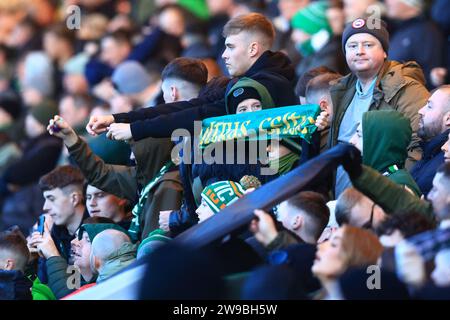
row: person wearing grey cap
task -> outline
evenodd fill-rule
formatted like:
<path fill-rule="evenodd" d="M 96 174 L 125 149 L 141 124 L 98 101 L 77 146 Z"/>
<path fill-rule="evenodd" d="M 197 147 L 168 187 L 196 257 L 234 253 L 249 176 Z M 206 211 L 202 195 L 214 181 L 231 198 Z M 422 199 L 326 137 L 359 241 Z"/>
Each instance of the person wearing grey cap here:
<path fill-rule="evenodd" d="M 331 98 L 334 109 L 333 119 L 329 120 L 331 127 L 329 141 L 329 147 L 335 146 L 339 142 L 348 142 L 362 120 L 362 114 L 367 111 L 378 110 L 397 110 L 410 120 L 413 132 L 412 141 L 408 147 L 409 152 L 406 167 L 410 168 L 412 164 L 420 158 L 421 151 L 417 134 L 419 119 L 418 111 L 427 101 L 429 93 L 425 87 L 425 80 L 422 70 L 416 62 L 406 62 L 402 64 L 396 61 L 388 60 L 389 44 L 389 34 L 384 21 L 375 19 L 365 19 L 359 18 L 346 25 L 342 38 L 342 47 L 351 73 L 338 81 L 330 90 Z M 338 197 L 345 189 L 351 185 L 350 181 L 343 169 L 339 167 L 337 171 L 335 185 L 335 196 Z"/>

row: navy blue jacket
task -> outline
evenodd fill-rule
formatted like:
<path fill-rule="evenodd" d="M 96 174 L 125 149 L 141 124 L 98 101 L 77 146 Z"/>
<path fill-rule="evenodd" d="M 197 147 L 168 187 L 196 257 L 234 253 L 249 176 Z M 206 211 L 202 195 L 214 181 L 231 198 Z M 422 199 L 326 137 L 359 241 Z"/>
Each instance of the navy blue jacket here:
<path fill-rule="evenodd" d="M 444 162 L 444 154 L 441 150 L 442 145 L 447 141 L 450 129 L 445 132 L 435 137 L 429 141 L 422 144 L 422 148 L 423 152 L 422 159 L 415 164 L 412 168 L 410 172 L 420 189 L 422 193 L 426 196 L 432 188 L 432 182 L 437 170 Z"/>
<path fill-rule="evenodd" d="M 430 81 L 430 73 L 433 68 L 440 67 L 445 67 L 445 44 L 443 35 L 437 26 L 432 22 L 420 16 L 404 21 L 394 23 L 394 31 L 391 37 L 389 47 L 389 59 L 402 62 L 412 60 L 417 62 L 423 69 L 426 79 L 428 88 L 432 87 Z"/>
<path fill-rule="evenodd" d="M 220 116 L 227 114 L 225 106 L 225 96 L 217 100 L 198 98 L 188 101 L 184 101 L 161 105 L 151 108 L 147 108 L 141 109 L 127 113 L 115 114 L 114 116 L 115 122 L 122 123 L 131 123 L 131 130 L 133 138 L 136 141 L 149 137 L 170 137 L 173 131 L 180 128 L 188 130 L 192 134 L 194 131 L 194 121 L 200 121 L 206 118 Z M 267 88 L 277 106 L 284 106 L 299 104 L 298 98 L 294 92 L 295 71 L 288 57 L 284 54 L 280 52 L 276 52 L 266 51 L 252 66 L 243 76 L 251 78 L 259 82 Z M 232 84 L 231 82 L 228 88 L 231 88 Z"/>

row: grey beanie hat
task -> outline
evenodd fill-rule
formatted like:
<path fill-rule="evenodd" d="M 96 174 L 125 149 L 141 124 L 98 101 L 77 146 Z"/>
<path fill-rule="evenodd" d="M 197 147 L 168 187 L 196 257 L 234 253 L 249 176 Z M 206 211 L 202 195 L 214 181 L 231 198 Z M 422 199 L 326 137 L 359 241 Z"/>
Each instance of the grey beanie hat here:
<path fill-rule="evenodd" d="M 54 90 L 53 77 L 53 65 L 51 59 L 43 52 L 32 52 L 27 55 L 24 62 L 24 78 L 22 84 L 24 88 L 31 88 L 35 89 L 40 92 L 43 96 L 48 97 L 52 95 Z"/>
<path fill-rule="evenodd" d="M 117 66 L 112 76 L 112 81 L 118 91 L 123 94 L 135 94 L 144 91 L 151 83 L 151 77 L 145 69 L 141 64 L 135 61 L 126 61 Z"/>
<path fill-rule="evenodd" d="M 379 40 L 385 52 L 387 53 L 389 49 L 389 34 L 387 30 L 387 25 L 383 20 L 370 18 L 366 19 L 358 18 L 352 22 L 347 24 L 343 32 L 342 39 L 342 48 L 345 55 L 345 46 L 347 41 L 352 35 L 360 33 L 366 33 L 370 34 Z"/>

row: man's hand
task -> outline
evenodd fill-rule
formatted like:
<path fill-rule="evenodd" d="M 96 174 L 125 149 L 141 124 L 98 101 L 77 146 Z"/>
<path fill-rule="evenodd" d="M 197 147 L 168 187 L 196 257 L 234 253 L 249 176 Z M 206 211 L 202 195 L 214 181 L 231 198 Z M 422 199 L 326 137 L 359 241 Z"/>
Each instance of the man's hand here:
<path fill-rule="evenodd" d="M 255 216 L 259 218 L 259 222 L 257 219 L 252 220 L 250 227 L 250 229 L 254 234 L 256 239 L 265 246 L 267 246 L 275 239 L 278 234 L 275 224 L 272 218 L 269 214 L 262 210 L 256 209 L 254 212 Z"/>
<path fill-rule="evenodd" d="M 77 134 L 75 132 L 64 119 L 57 115 L 54 118 L 49 121 L 49 125 L 47 127 L 49 134 L 53 135 L 62 139 L 67 147 L 71 147 L 72 146 L 77 142 L 78 138 Z"/>
<path fill-rule="evenodd" d="M 113 123 L 108 127 L 107 138 L 114 140 L 120 140 L 127 141 L 132 139 L 132 136 L 130 124 L 124 123 Z"/>
<path fill-rule="evenodd" d="M 44 222 L 44 232 L 42 236 L 39 232 L 33 232 L 30 242 L 30 246 L 36 248 L 39 254 L 46 259 L 50 259 L 48 258 L 55 256 L 60 256 L 60 255 L 52 238 L 49 229 L 47 222 Z"/>
<path fill-rule="evenodd" d="M 315 124 L 318 128 L 318 131 L 321 131 L 329 127 L 329 116 L 328 112 L 324 111 L 322 111 L 317 118 Z"/>
<path fill-rule="evenodd" d="M 107 131 L 107 129 L 110 125 L 114 123 L 114 117 L 111 115 L 106 115 L 102 116 L 98 115 L 100 116 L 92 116 L 89 121 L 89 122 L 86 127 L 87 132 L 93 136 L 96 136 L 102 133 Z"/>
<path fill-rule="evenodd" d="M 167 232 L 170 231 L 169 225 L 169 221 L 170 213 L 173 211 L 171 210 L 167 210 L 163 211 L 160 211 L 159 220 L 159 226 L 162 230 Z"/>

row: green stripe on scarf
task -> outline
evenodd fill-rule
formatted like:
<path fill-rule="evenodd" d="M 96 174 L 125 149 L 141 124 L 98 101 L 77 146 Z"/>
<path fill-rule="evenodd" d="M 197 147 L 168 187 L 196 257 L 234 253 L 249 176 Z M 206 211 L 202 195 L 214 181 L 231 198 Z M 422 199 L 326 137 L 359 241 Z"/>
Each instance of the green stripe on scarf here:
<path fill-rule="evenodd" d="M 141 233 L 139 220 L 143 210 L 145 203 L 147 200 L 149 193 L 153 188 L 161 179 L 163 176 L 174 164 L 170 159 L 160 170 L 156 176 L 148 183 L 142 191 L 138 202 L 132 209 L 133 218 L 130 226 L 128 232 L 132 241 L 135 242 L 139 239 Z"/>
<path fill-rule="evenodd" d="M 293 106 L 274 108 L 250 113 L 246 113 L 203 119 L 199 145 L 203 148 L 212 143 L 216 143 L 236 139 L 254 140 L 278 138 L 300 137 L 310 143 L 312 135 L 317 129 L 315 125 L 315 121 L 320 112 L 319 105 L 297 105 Z"/>

